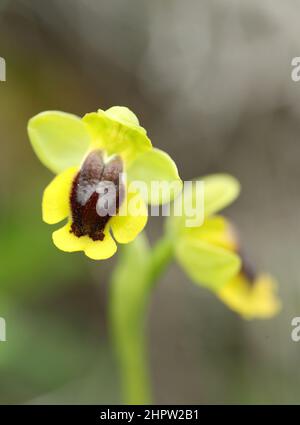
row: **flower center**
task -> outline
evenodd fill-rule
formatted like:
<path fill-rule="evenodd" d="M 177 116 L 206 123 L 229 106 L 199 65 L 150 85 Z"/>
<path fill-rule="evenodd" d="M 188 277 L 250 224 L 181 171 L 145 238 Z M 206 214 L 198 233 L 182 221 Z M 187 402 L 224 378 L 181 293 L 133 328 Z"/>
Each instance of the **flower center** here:
<path fill-rule="evenodd" d="M 71 191 L 70 200 L 72 216 L 72 221 L 71 232 L 78 237 L 88 235 L 93 240 L 103 240 L 105 236 L 104 231 L 106 225 L 110 218 L 117 213 L 124 197 L 124 186 L 120 179 L 120 175 L 123 171 L 123 164 L 121 159 L 118 155 L 105 163 L 102 150 L 94 150 L 86 158 L 79 172 L 74 179 Z"/>

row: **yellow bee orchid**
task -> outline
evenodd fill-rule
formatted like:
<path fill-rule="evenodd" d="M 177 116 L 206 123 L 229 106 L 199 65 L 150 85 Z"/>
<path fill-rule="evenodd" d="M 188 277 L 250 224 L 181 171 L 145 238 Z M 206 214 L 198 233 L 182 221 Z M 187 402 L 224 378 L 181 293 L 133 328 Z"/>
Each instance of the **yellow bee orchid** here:
<path fill-rule="evenodd" d="M 137 116 L 126 107 L 115 106 L 105 111 L 101 110 L 87 114 L 82 118 L 64 112 L 54 111 L 42 112 L 30 119 L 28 126 L 28 134 L 35 153 L 43 164 L 57 175 L 47 187 L 44 192 L 42 204 L 43 220 L 49 224 L 55 224 L 67 218 L 69 222 L 53 233 L 53 242 L 60 249 L 67 252 L 82 251 L 89 257 L 96 260 L 109 258 L 117 251 L 116 241 L 120 243 L 129 243 L 142 231 L 147 221 L 147 208 L 141 193 L 137 189 L 128 192 L 128 184 L 132 181 L 142 181 L 149 186 L 152 180 L 169 182 L 176 181 L 180 183 L 177 187 L 181 190 L 181 183 L 175 163 L 166 153 L 158 149 L 153 148 L 144 128 L 140 126 Z M 104 197 L 108 190 L 108 182 L 115 190 L 114 195 Z M 133 214 L 127 207 L 129 201 L 135 205 Z M 120 179 L 120 175 L 126 173 L 127 180 Z M 102 207 L 104 199 L 108 206 L 106 210 Z M 167 200 L 160 198 L 158 202 L 163 203 Z M 150 193 L 149 204 L 152 201 Z"/>

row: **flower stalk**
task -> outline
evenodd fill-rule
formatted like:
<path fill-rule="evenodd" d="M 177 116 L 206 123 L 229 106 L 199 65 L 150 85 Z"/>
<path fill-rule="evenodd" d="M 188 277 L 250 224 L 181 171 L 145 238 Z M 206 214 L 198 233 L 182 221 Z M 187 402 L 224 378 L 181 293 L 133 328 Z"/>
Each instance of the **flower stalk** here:
<path fill-rule="evenodd" d="M 151 404 L 152 396 L 149 367 L 147 333 L 146 329 L 148 310 L 151 294 L 156 282 L 173 258 L 173 245 L 167 236 L 161 238 L 150 251 L 146 236 L 142 234 L 132 244 L 125 246 L 112 278 L 110 297 L 110 320 L 113 342 L 120 371 L 123 400 L 126 404 Z"/>

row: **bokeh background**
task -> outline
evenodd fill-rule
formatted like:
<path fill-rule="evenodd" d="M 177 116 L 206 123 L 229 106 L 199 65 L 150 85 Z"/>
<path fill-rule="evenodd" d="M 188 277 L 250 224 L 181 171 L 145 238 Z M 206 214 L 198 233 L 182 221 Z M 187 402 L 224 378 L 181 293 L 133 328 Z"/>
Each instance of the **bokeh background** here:
<path fill-rule="evenodd" d="M 294 0 L 185 0 L 48 0 L 0 0 L 0 55 L 7 61 L 7 82 L 0 82 L 0 192 L 0 315 L 7 321 L 7 343 L 0 343 L 0 403 L 120 403 L 119 378 L 110 342 L 107 323 L 107 301 L 110 274 L 116 261 L 92 262 L 80 254 L 67 255 L 55 249 L 51 241 L 52 228 L 41 222 L 40 201 L 43 189 L 52 177 L 33 154 L 26 133 L 26 125 L 29 118 L 42 110 L 55 109 L 82 115 L 86 112 L 115 105 L 127 105 L 137 113 L 155 145 L 167 151 L 177 162 L 182 178 L 186 180 L 209 173 L 228 171 L 239 178 L 243 189 L 241 198 L 225 212 L 239 225 L 244 247 L 258 270 L 271 272 L 278 278 L 283 306 L 281 313 L 273 320 L 245 322 L 225 307 L 209 292 L 192 284 L 175 263 L 157 287 L 152 299 L 148 327 L 151 357 L 151 372 L 156 403 L 300 403 L 300 344 L 291 341 L 291 318 L 300 315 L 299 251 L 300 107 L 300 84 L 291 80 L 291 58 L 300 55 L 299 3 Z M 153 217 L 147 229 L 151 239 L 155 240 L 161 232 L 162 218 Z"/>

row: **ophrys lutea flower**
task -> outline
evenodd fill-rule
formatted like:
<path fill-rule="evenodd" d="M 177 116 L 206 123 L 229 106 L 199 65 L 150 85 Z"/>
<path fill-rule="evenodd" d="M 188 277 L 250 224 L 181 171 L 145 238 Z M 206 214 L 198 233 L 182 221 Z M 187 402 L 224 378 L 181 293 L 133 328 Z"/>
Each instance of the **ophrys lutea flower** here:
<path fill-rule="evenodd" d="M 213 291 L 220 300 L 237 313 L 247 319 L 260 319 L 272 317 L 280 310 L 281 303 L 276 294 L 277 284 L 274 278 L 266 273 L 257 273 L 249 264 L 241 250 L 240 243 L 237 230 L 229 220 L 218 214 L 220 210 L 227 206 L 239 195 L 239 184 L 236 179 L 228 175 L 211 175 L 201 179 L 204 184 L 203 210 L 204 221 L 193 227 L 186 227 L 181 217 L 171 217 L 169 221 L 169 231 L 174 241 L 174 249 L 177 260 L 184 270 L 194 283 L 204 286 Z M 193 190 L 188 194 L 191 199 L 196 196 Z M 183 197 L 181 195 L 175 202 L 182 202 Z"/>
<path fill-rule="evenodd" d="M 221 287 L 238 272 L 241 266 L 241 261 L 239 255 L 227 246 L 224 246 L 224 240 L 228 241 L 231 236 L 229 230 L 225 229 L 222 217 L 215 215 L 220 211 L 229 205 L 238 197 L 240 189 L 239 182 L 232 176 L 225 174 L 217 174 L 204 177 L 198 180 L 203 183 L 203 192 L 202 201 L 199 206 L 204 214 L 200 214 L 195 210 L 195 216 L 200 218 L 195 220 L 192 226 L 186 226 L 191 217 L 184 214 L 180 216 L 172 215 L 167 221 L 167 230 L 173 243 L 175 256 L 178 262 L 193 282 L 211 289 L 216 290 Z M 174 205 L 181 204 L 187 203 L 191 205 L 197 205 L 197 199 L 202 194 L 197 191 L 197 187 L 194 184 L 188 187 L 185 185 L 184 192 L 176 200 Z"/>
<path fill-rule="evenodd" d="M 29 121 L 28 132 L 34 151 L 43 164 L 57 175 L 47 187 L 44 192 L 42 204 L 43 220 L 49 224 L 55 224 L 67 218 L 68 222 L 53 233 L 53 242 L 60 249 L 67 252 L 84 251 L 87 256 L 93 259 L 105 259 L 111 257 L 117 250 L 116 241 L 120 243 L 129 243 L 142 231 L 147 221 L 147 206 L 138 188 L 129 191 L 131 181 L 141 181 L 150 186 L 152 181 L 180 181 L 176 165 L 166 153 L 158 149 L 153 148 L 144 128 L 140 126 L 136 115 L 126 107 L 113 107 L 105 111 L 100 110 L 85 115 L 82 119 L 74 115 L 56 111 L 48 111 L 38 114 Z M 148 191 L 148 202 L 156 201 L 151 199 L 151 191 Z M 114 189 L 109 194 L 108 183 Z M 160 197 L 159 202 L 163 203 L 167 200 Z"/>

